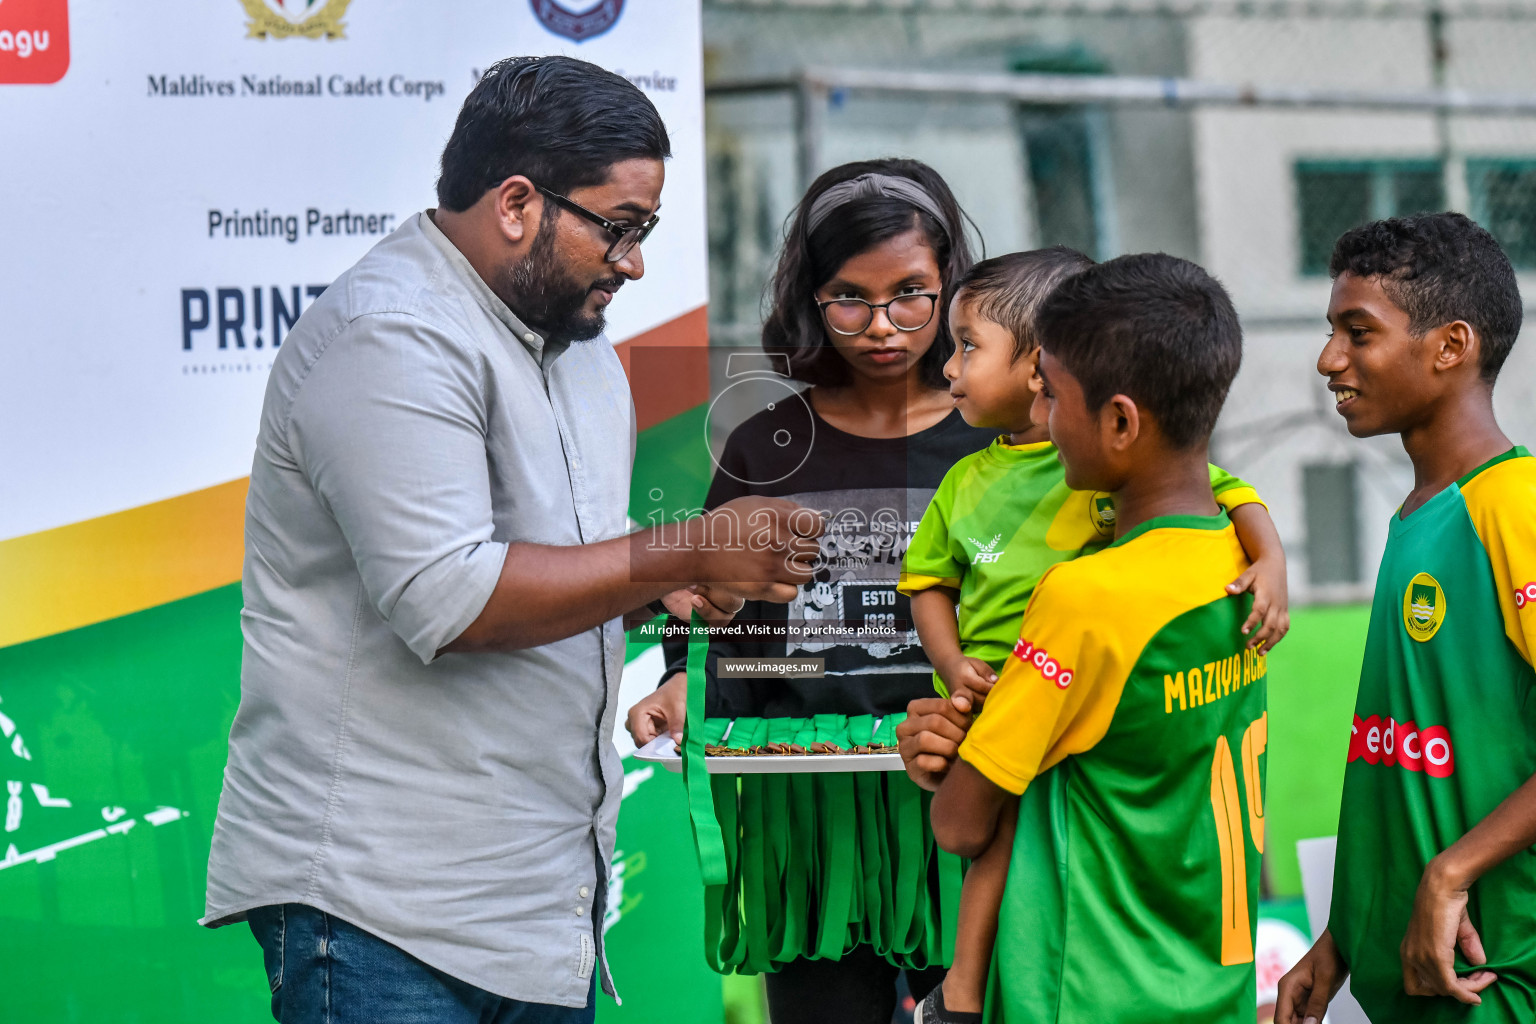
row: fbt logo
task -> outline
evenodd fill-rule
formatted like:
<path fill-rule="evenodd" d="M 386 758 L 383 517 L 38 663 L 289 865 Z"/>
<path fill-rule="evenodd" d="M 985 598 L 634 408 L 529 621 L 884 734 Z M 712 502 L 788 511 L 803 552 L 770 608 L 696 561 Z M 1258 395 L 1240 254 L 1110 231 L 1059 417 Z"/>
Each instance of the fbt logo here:
<path fill-rule="evenodd" d="M 280 286 L 272 286 L 266 292 L 259 286 L 248 289 L 224 287 L 214 289 L 190 288 L 181 290 L 181 334 L 183 351 L 191 351 L 194 346 L 194 334 L 212 330 L 218 349 L 280 347 L 284 335 L 299 319 L 304 298 L 312 302 L 324 292 L 327 285 L 306 285 L 293 285 L 285 292 Z"/>
<path fill-rule="evenodd" d="M 972 559 L 974 565 L 990 564 L 998 561 L 1004 552 L 996 549 L 1002 539 L 999 532 L 988 542 L 984 544 L 972 538 L 967 538 L 977 550 Z"/>
<path fill-rule="evenodd" d="M 1070 668 L 1063 666 L 1044 649 L 1021 637 L 1012 653 L 1022 661 L 1033 666 L 1045 679 L 1061 689 L 1066 689 L 1072 681 L 1074 674 Z"/>
<path fill-rule="evenodd" d="M 0 84 L 51 84 L 61 80 L 70 63 L 67 0 L 5 0 L 0 5 Z"/>
<path fill-rule="evenodd" d="M 1443 725 L 1420 729 L 1412 720 L 1398 724 L 1391 716 L 1384 720 L 1376 714 L 1364 719 L 1355 714 L 1347 761 L 1363 760 L 1371 765 L 1397 766 L 1411 772 L 1422 771 L 1431 777 L 1442 778 L 1450 776 L 1454 770 L 1454 752 L 1448 731 Z"/>
<path fill-rule="evenodd" d="M 1533 581 L 1516 588 L 1515 593 L 1515 604 L 1517 609 L 1523 609 L 1526 604 L 1536 600 L 1536 581 Z"/>

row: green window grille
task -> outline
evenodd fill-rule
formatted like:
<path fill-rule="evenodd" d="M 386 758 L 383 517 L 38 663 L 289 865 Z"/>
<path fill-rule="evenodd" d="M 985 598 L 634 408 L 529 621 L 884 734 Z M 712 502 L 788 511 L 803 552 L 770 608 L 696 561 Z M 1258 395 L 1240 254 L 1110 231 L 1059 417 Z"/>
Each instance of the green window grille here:
<path fill-rule="evenodd" d="M 1505 250 L 1514 266 L 1523 270 L 1536 269 L 1536 159 L 1474 159 L 1467 161 L 1467 177 L 1473 218 L 1491 232 Z"/>
<path fill-rule="evenodd" d="M 1434 160 L 1374 160 L 1370 161 L 1298 161 L 1295 172 L 1300 231 L 1300 272 L 1305 275 L 1325 275 L 1336 239 L 1347 230 L 1377 219 L 1445 209 L 1443 173 L 1440 163 Z"/>
<path fill-rule="evenodd" d="M 1103 226 L 1096 177 L 1096 155 L 1090 120 L 1084 111 L 1025 108 L 1020 109 L 1018 119 L 1034 196 L 1037 231 L 1040 246 L 1065 245 L 1102 260 L 1110 255 L 1101 243 Z"/>
<path fill-rule="evenodd" d="M 1309 582 L 1313 585 L 1359 583 L 1362 577 L 1357 466 L 1353 463 L 1333 464 L 1314 463 L 1303 466 L 1302 494 L 1306 531 L 1306 558 Z"/>

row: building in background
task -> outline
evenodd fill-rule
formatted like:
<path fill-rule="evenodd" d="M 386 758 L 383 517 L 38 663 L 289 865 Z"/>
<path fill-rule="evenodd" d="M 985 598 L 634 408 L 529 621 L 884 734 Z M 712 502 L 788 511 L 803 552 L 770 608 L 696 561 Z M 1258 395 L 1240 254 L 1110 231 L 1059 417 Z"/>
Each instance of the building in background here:
<path fill-rule="evenodd" d="M 1536 0 L 1494 4 L 1307 0 L 1236 4 L 1215 0 L 1007 0 L 957 4 L 936 0 L 706 0 L 704 7 L 712 344 L 756 345 L 765 285 L 786 219 L 810 174 L 850 159 L 900 155 L 925 159 L 948 178 L 992 254 L 1058 242 L 1100 257 L 1157 249 L 1198 260 L 1229 286 L 1248 334 L 1245 362 L 1216 435 L 1214 458 L 1255 483 L 1269 500 L 1292 559 L 1292 582 L 1302 600 L 1361 599 L 1368 595 L 1389 517 L 1411 484 L 1411 467 L 1393 437 L 1361 443 L 1349 438 L 1313 365 L 1326 333 L 1327 258 L 1337 234 L 1368 219 L 1427 210 L 1460 209 L 1494 231 L 1516 264 L 1531 307 L 1536 308 L 1536 61 Z M 1164 80 L 1168 104 L 1126 97 L 1090 103 L 1030 102 L 998 94 L 998 76 L 1042 75 Z M 1504 426 L 1518 441 L 1536 441 L 1536 346 L 1527 333 L 1501 378 L 1496 400 Z M 1198 102 L 1223 88 L 1254 89 L 1256 105 Z M 1511 113 L 1464 112 L 1459 93 L 1498 99 Z"/>

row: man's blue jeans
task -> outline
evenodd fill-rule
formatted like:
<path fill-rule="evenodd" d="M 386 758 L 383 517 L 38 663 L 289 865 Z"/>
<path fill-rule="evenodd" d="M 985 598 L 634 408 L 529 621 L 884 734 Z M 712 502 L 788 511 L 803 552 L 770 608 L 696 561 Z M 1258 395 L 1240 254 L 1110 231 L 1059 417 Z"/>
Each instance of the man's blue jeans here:
<path fill-rule="evenodd" d="M 275 1019 L 283 1024 L 590 1024 L 595 1018 L 595 998 L 589 994 L 587 1007 L 581 1009 L 530 1003 L 496 996 L 424 964 L 392 944 L 324 912 L 298 903 L 258 908 L 249 912 L 249 924 L 263 951 Z"/>

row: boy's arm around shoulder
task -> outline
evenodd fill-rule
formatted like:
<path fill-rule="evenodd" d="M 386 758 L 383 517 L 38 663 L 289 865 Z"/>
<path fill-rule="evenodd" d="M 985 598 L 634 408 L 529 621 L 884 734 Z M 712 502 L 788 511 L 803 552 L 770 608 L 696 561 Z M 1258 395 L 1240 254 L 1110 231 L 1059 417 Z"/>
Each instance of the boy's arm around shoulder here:
<path fill-rule="evenodd" d="M 1228 593 L 1235 595 L 1250 591 L 1253 595 L 1253 607 L 1241 630 L 1249 637 L 1247 646 L 1265 654 L 1283 639 L 1289 628 L 1288 591 L 1286 556 L 1277 530 L 1266 506 L 1255 497 L 1227 509 L 1250 564 L 1227 588 Z M 1241 491 L 1227 491 L 1228 495 L 1241 495 Z M 1225 506 L 1222 493 L 1216 499 Z"/>
<path fill-rule="evenodd" d="M 1242 505 L 1250 503 L 1266 504 L 1255 487 L 1246 481 L 1213 464 L 1208 464 L 1209 477 L 1214 498 L 1221 506 L 1229 511 Z"/>

